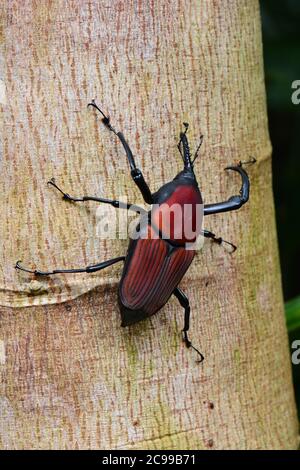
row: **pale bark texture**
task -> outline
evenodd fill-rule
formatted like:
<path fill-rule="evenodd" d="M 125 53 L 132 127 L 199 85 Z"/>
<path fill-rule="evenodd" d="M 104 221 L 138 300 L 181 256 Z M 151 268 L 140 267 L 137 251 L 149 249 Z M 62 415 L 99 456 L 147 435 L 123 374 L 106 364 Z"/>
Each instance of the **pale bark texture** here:
<path fill-rule="evenodd" d="M 299 441 L 282 298 L 271 182 L 271 156 L 266 110 L 259 6 L 257 0 L 122 1 L 90 0 L 9 0 L 2 2 L 1 69 L 1 171 L 0 178 L 1 222 L 0 233 L 1 375 L 0 441 L 2 449 L 96 449 L 295 449 Z M 205 137 L 201 156 L 195 169 L 206 203 L 217 202 L 239 192 L 239 176 L 224 172 L 224 166 L 255 156 L 259 162 L 248 169 L 251 179 L 251 201 L 238 212 L 206 217 L 206 228 L 239 245 L 232 257 L 221 247 L 207 242 L 180 285 L 190 298 L 192 313 L 190 336 L 205 356 L 205 362 L 198 366 L 194 353 L 183 346 L 180 334 L 184 315 L 176 299 L 172 299 L 158 315 L 138 325 L 122 330 L 116 297 L 121 264 L 99 273 L 56 276 L 41 279 L 13 270 L 17 259 L 42 269 L 84 266 L 127 253 L 126 239 L 104 240 L 97 236 L 97 203 L 67 204 L 46 182 L 52 176 L 70 193 L 117 198 L 126 196 L 130 202 L 141 203 L 141 197 L 129 176 L 129 169 L 124 152 L 114 135 L 103 126 L 97 113 L 86 105 L 93 97 L 109 113 L 116 128 L 124 132 L 153 191 L 175 176 L 183 165 L 176 147 L 183 120 L 190 123 L 189 139 L 194 149 L 202 132 Z M 116 210 L 109 209 L 112 222 Z"/>

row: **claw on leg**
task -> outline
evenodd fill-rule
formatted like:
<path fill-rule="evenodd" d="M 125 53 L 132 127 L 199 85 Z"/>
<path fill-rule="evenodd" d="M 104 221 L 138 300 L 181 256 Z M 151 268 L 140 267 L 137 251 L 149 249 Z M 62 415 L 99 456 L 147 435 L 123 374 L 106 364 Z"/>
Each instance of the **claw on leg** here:
<path fill-rule="evenodd" d="M 52 186 L 58 190 L 63 196 L 64 199 L 69 199 L 69 200 L 71 199 L 69 194 L 64 192 L 61 188 L 59 188 L 55 181 L 55 178 L 51 178 L 47 183 L 47 184 Z"/>
<path fill-rule="evenodd" d="M 34 270 L 26 268 L 19 264 L 23 262 L 20 260 L 19 260 L 16 262 L 15 269 L 18 270 L 26 272 L 37 275 L 47 275 L 50 273 L 40 271 L 38 270 Z"/>
<path fill-rule="evenodd" d="M 225 244 L 229 245 L 231 247 L 231 251 L 228 253 L 232 254 L 237 250 L 237 246 L 230 242 L 225 240 L 222 238 L 218 238 L 213 240 L 214 241 L 220 245 Z"/>
<path fill-rule="evenodd" d="M 113 133 L 117 134 L 116 130 L 111 126 L 110 122 L 110 118 L 104 114 L 104 113 L 98 106 L 95 102 L 94 98 L 87 106 L 91 106 L 93 107 L 100 112 L 102 116 L 103 116 L 102 121 L 106 127 L 108 127 Z"/>
<path fill-rule="evenodd" d="M 55 178 L 51 178 L 47 183 L 47 184 L 52 186 L 58 190 L 63 196 L 63 199 L 69 201 L 78 202 L 80 202 L 85 201 L 83 200 L 85 199 L 81 198 L 72 197 L 70 194 L 66 193 L 59 187 L 58 186 L 55 181 Z"/>
<path fill-rule="evenodd" d="M 192 345 L 192 344 L 188 337 L 187 331 L 183 329 L 182 331 L 183 335 L 183 340 L 187 348 L 191 348 L 195 351 L 196 351 L 199 356 L 199 358 L 196 362 L 200 363 L 204 361 L 204 357 L 202 353 Z"/>
<path fill-rule="evenodd" d="M 207 238 L 209 238 L 214 242 L 220 245 L 224 244 L 223 243 L 228 245 L 232 248 L 230 252 L 230 254 L 234 253 L 236 251 L 237 247 L 237 246 L 230 242 L 225 240 L 224 239 L 220 237 L 215 237 L 217 236 L 213 233 L 207 230 L 204 230 L 203 232 L 203 236 Z"/>

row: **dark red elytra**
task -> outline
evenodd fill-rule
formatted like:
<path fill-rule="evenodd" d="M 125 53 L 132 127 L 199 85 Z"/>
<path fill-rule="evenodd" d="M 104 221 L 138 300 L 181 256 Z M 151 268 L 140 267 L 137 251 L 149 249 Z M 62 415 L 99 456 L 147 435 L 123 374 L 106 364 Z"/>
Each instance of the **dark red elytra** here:
<path fill-rule="evenodd" d="M 192 262 L 196 252 L 191 250 L 186 250 L 182 247 L 174 247 L 164 240 L 160 239 L 152 239 L 150 238 L 131 241 L 125 263 L 122 277 L 119 286 L 119 298 L 122 321 L 122 326 L 128 326 L 154 314 L 167 302 Z M 147 226 L 150 232 L 153 229 L 149 226 Z"/>

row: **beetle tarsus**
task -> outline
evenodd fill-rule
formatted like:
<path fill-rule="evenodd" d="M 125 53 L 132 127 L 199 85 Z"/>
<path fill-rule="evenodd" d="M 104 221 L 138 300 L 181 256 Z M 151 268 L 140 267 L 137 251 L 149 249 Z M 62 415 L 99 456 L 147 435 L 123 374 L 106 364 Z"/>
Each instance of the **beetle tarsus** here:
<path fill-rule="evenodd" d="M 232 248 L 230 252 L 230 254 L 234 253 L 237 249 L 237 246 L 232 243 L 221 238 L 220 239 L 218 239 L 222 241 L 218 242 L 221 246 L 223 243 L 228 245 Z"/>
<path fill-rule="evenodd" d="M 23 269 L 20 267 L 20 263 L 22 262 L 22 260 L 18 260 L 15 265 L 15 269 L 18 270 L 19 269 Z"/>
<path fill-rule="evenodd" d="M 80 202 L 84 201 L 84 198 L 77 198 L 73 197 L 69 194 L 64 192 L 56 183 L 54 178 L 51 178 L 47 183 L 48 185 L 52 185 L 55 188 L 63 195 L 63 199 L 68 201 L 75 202 Z"/>
<path fill-rule="evenodd" d="M 207 230 L 203 230 L 203 232 L 202 232 L 204 237 L 209 238 L 214 242 L 220 245 L 224 244 L 223 243 L 228 245 L 231 246 L 232 250 L 230 253 L 231 254 L 235 252 L 237 248 L 237 246 L 230 242 L 225 240 L 221 237 L 215 237 L 217 236 L 213 233 Z"/>
<path fill-rule="evenodd" d="M 234 253 L 237 249 L 237 246 L 230 242 L 225 240 L 224 239 L 220 237 L 221 238 L 211 239 L 215 242 L 220 245 L 225 244 L 229 245 L 232 249 L 230 252 L 230 254 Z"/>
<path fill-rule="evenodd" d="M 222 241 L 232 247 L 232 251 L 231 249 L 230 254 L 232 254 L 237 250 L 237 246 L 230 242 L 224 240 Z"/>
<path fill-rule="evenodd" d="M 55 179 L 56 178 L 51 178 L 47 183 L 47 184 L 52 186 L 56 188 L 63 196 L 64 198 L 66 194 L 62 189 L 60 189 L 57 185 Z"/>
<path fill-rule="evenodd" d="M 104 113 L 98 106 L 95 102 L 94 98 L 87 106 L 91 106 L 93 107 L 101 113 L 103 117 L 102 120 L 103 124 L 111 131 L 117 135 L 117 133 L 115 129 L 111 126 L 110 122 L 110 118 L 106 115 Z"/>
<path fill-rule="evenodd" d="M 33 274 L 36 274 L 34 275 L 41 273 L 37 270 L 34 270 L 26 268 L 20 265 L 20 263 L 22 263 L 21 259 L 16 262 L 15 269 L 18 270 L 26 272 Z"/>
<path fill-rule="evenodd" d="M 200 358 L 196 361 L 196 362 L 200 363 L 204 361 L 204 357 L 202 353 L 192 345 L 192 344 L 188 337 L 187 332 L 187 331 L 183 329 L 182 331 L 183 335 L 183 340 L 187 348 L 191 348 L 195 351 L 196 351 Z"/>
<path fill-rule="evenodd" d="M 15 265 L 15 269 L 18 270 L 24 271 L 27 272 L 34 273 L 34 271 L 23 267 L 19 264 L 22 263 L 22 260 L 18 260 Z"/>

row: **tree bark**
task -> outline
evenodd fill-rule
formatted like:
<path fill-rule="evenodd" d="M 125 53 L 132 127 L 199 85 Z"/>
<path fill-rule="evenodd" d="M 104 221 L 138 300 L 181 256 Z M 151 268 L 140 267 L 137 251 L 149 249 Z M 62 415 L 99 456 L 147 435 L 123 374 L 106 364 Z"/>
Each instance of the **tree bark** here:
<path fill-rule="evenodd" d="M 271 182 L 271 155 L 266 112 L 259 9 L 257 0 L 115 1 L 9 0 L 2 2 L 1 143 L 2 152 L 0 184 L 2 222 L 0 229 L 1 241 L 1 394 L 0 443 L 2 449 L 71 449 L 80 448 L 123 449 L 296 449 L 298 432 L 282 298 Z M 15 260 L 43 269 L 82 266 L 125 254 L 128 241 L 98 239 L 95 203 L 67 204 L 45 182 L 52 176 L 72 195 L 92 194 L 110 198 L 128 197 L 128 201 L 141 202 L 141 197 L 131 180 L 124 152 L 116 138 L 104 128 L 95 112 L 86 106 L 93 97 L 108 111 L 115 127 L 124 132 L 153 191 L 174 177 L 182 165 L 176 145 L 183 120 L 190 123 L 189 140 L 195 148 L 202 132 L 205 137 L 201 156 L 196 165 L 196 172 L 206 203 L 221 201 L 238 192 L 239 179 L 222 168 L 252 155 L 259 161 L 250 169 L 251 201 L 238 212 L 206 217 L 206 228 L 238 245 L 238 250 L 232 257 L 216 244 L 206 243 L 180 285 L 190 299 L 192 314 L 190 336 L 206 357 L 204 364 L 198 365 L 192 352 L 185 349 L 180 336 L 183 320 L 182 309 L 173 298 L 159 314 L 136 326 L 121 330 L 116 294 L 121 266 L 116 266 L 99 273 L 35 279 L 31 275 L 14 271 Z"/>

